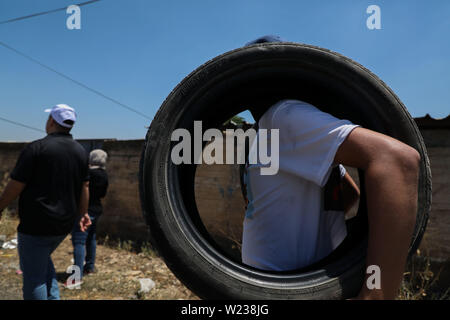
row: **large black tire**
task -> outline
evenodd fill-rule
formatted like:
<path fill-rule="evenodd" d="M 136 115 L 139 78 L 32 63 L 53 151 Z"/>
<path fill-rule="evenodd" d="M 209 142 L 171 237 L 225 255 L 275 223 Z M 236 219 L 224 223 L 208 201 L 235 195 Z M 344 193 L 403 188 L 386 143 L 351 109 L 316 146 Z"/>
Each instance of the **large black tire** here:
<path fill-rule="evenodd" d="M 367 128 L 389 135 L 415 148 L 421 156 L 417 221 L 410 248 L 411 255 L 418 247 L 427 222 L 431 200 L 431 176 L 429 162 L 423 140 L 415 123 L 397 96 L 378 78 L 362 66 L 343 56 L 328 50 L 308 45 L 289 43 L 268 43 L 237 49 L 217 57 L 201 66 L 184 79 L 169 95 L 156 115 L 147 134 L 140 175 L 142 202 L 144 215 L 149 226 L 153 245 L 163 257 L 168 266 L 181 281 L 201 298 L 219 299 L 342 299 L 356 295 L 362 285 L 367 241 L 367 230 L 365 193 L 362 189 L 357 225 L 351 232 L 350 246 L 331 260 L 304 270 L 285 273 L 262 272 L 231 260 L 214 243 L 201 222 L 194 199 L 194 185 L 195 165 L 175 165 L 170 161 L 172 131 L 177 128 L 185 128 L 193 132 L 193 120 L 203 120 L 203 130 L 219 126 L 233 115 L 247 109 L 250 104 L 257 104 L 264 108 L 281 99 L 288 98 L 306 101 L 339 118 L 348 119 Z M 360 171 L 361 186 L 365 184 Z"/>

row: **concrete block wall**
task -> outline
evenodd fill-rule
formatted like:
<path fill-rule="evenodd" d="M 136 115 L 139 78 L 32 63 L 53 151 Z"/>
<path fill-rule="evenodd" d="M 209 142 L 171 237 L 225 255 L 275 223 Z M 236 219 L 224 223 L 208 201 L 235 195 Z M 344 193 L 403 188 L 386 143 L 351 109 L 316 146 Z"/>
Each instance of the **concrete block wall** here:
<path fill-rule="evenodd" d="M 148 237 L 148 229 L 142 216 L 139 198 L 138 183 L 139 161 L 143 140 L 122 141 L 109 140 L 81 140 L 86 149 L 103 148 L 109 155 L 107 170 L 109 175 L 110 185 L 108 193 L 104 201 L 104 214 L 98 224 L 99 234 L 129 240 L 147 241 Z M 242 232 L 243 207 L 244 203 L 241 192 L 238 167 L 231 165 L 214 165 L 210 166 L 200 165 L 197 170 L 195 185 L 197 207 L 206 227 L 214 236 L 219 243 L 229 236 L 234 244 L 239 242 Z M 439 261 L 447 261 L 450 256 L 450 128 L 444 129 L 422 129 L 422 134 L 426 143 L 431 165 L 433 180 L 433 203 L 427 230 L 420 247 L 421 251 Z M 26 144 L 23 143 L 0 143 L 0 178 L 7 176 L 14 166 L 20 152 Z M 11 210 L 15 210 L 17 205 L 13 204 Z"/>

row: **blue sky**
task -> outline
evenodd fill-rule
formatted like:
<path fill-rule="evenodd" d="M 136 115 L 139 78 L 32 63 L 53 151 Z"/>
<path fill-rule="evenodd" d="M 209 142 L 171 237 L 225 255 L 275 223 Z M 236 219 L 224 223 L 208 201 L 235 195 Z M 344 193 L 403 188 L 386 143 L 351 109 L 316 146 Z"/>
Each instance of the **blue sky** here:
<path fill-rule="evenodd" d="M 277 34 L 290 41 L 313 44 L 339 52 L 359 62 L 376 74 L 392 88 L 415 117 L 428 113 L 437 118 L 449 115 L 450 85 L 450 1 L 442 0 L 425 1 L 399 0 L 394 1 L 364 0 L 283 1 L 261 0 L 201 0 L 193 1 L 171 0 L 103 0 L 97 3 L 81 7 L 81 30 L 67 30 L 66 19 L 70 16 L 63 11 L 6 24 L 0 24 L 0 41 L 105 94 L 145 114 L 152 118 L 167 95 L 187 74 L 206 61 L 264 34 Z M 100 138 L 139 139 L 144 137 L 150 121 L 80 87 L 0 46 L 0 117 L 43 129 L 47 116 L 42 109 L 60 103 L 67 103 L 77 109 L 79 120 L 73 133 L 76 138 Z M 83 1 L 49 0 L 0 0 L 0 21 L 66 6 Z M 29 141 L 42 137 L 41 133 L 0 121 L 0 141 Z M 368 30 L 366 8 L 373 3 L 381 8 L 381 30 Z"/>

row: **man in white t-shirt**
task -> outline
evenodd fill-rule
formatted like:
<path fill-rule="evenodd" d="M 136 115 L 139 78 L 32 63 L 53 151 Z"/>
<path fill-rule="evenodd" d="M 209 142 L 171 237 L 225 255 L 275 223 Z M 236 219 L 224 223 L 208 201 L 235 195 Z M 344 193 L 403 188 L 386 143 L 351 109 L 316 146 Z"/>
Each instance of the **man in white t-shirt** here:
<path fill-rule="evenodd" d="M 366 266 L 377 265 L 381 272 L 381 289 L 370 289 L 363 285 L 356 299 L 392 299 L 396 297 L 402 279 L 410 243 L 415 224 L 417 208 L 420 155 L 415 149 L 402 142 L 383 134 L 357 126 L 349 121 L 338 119 L 305 102 L 294 100 L 282 100 L 267 110 L 251 106 L 250 110 L 260 129 L 279 129 L 279 172 L 275 175 L 261 175 L 257 165 L 248 165 L 246 176 L 248 203 L 244 225 L 242 257 L 244 263 L 265 270 L 293 270 L 318 261 L 339 245 L 346 234 L 343 212 L 328 212 L 324 209 L 322 188 L 329 178 L 334 166 L 340 164 L 361 169 L 364 173 L 365 188 L 369 227 Z M 267 36 L 248 43 L 281 42 L 279 37 Z M 267 143 L 271 140 L 269 135 Z"/>
<path fill-rule="evenodd" d="M 244 224 L 242 251 L 242 258 L 244 263 L 263 270 L 281 271 L 298 269 L 309 265 L 325 257 L 335 249 L 346 237 L 344 211 L 324 210 L 323 189 L 332 171 L 335 152 L 350 132 L 358 126 L 346 120 L 340 120 L 305 102 L 294 100 L 283 100 L 271 107 L 259 120 L 259 129 L 266 129 L 269 134 L 271 129 L 279 129 L 279 172 L 274 175 L 260 175 L 260 164 L 251 164 L 246 167 L 245 181 L 247 188 L 248 204 Z M 343 166 L 339 166 L 341 177 L 345 178 L 345 170 Z M 256 138 L 251 147 L 250 153 L 254 152 L 257 145 Z M 358 190 L 356 186 L 353 197 L 355 201 Z"/>

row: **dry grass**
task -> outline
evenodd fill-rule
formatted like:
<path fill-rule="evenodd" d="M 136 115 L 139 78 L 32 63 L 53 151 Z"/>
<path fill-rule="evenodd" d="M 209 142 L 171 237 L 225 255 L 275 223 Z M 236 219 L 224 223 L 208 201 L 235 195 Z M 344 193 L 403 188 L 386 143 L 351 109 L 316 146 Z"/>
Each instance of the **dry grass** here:
<path fill-rule="evenodd" d="M 179 281 L 166 266 L 160 257 L 159 258 L 147 243 L 142 245 L 137 249 L 131 241 L 121 241 L 117 242 L 111 241 L 107 237 L 97 245 L 96 267 L 98 272 L 84 277 L 81 289 L 65 289 L 62 285 L 69 275 L 66 271 L 73 261 L 73 249 L 70 234 L 53 253 L 52 257 L 60 284 L 61 299 L 88 299 L 92 300 L 101 299 L 199 299 Z M 22 280 L 17 249 L 0 249 L 0 300 L 22 299 Z M 5 210 L 0 221 L 0 235 L 5 235 L 8 241 L 17 237 L 16 231 L 19 220 Z M 151 278 L 157 286 L 148 293 L 142 293 L 139 280 L 143 278 Z M 4 177 L 0 180 L 0 194 L 8 182 L 9 173 L 5 173 Z"/>
<path fill-rule="evenodd" d="M 97 248 L 96 267 L 98 272 L 84 277 L 81 289 L 66 289 L 62 285 L 69 275 L 65 272 L 72 263 L 73 251 L 70 234 L 52 255 L 60 287 L 61 299 L 70 300 L 82 300 L 86 299 L 93 300 L 124 300 L 147 299 L 154 300 L 199 299 L 179 281 L 166 266 L 162 259 L 153 252 L 148 245 L 143 245 L 137 253 L 131 242 L 122 242 L 118 244 L 108 240 L 98 244 Z M 21 289 L 22 283 L 21 275 L 17 274 L 19 267 L 19 261 L 16 248 L 9 250 L 0 250 L 0 300 L 11 299 L 22 299 Z M 18 222 L 16 218 L 7 217 L 0 223 L 3 231 L 7 231 L 8 239 L 15 236 L 15 230 Z M 148 293 L 141 293 L 139 279 L 151 278 L 157 286 Z"/>
<path fill-rule="evenodd" d="M 6 235 L 7 238 L 10 238 L 16 234 L 16 231 L 17 223 L 16 219 L 12 218 L 8 209 L 5 209 L 2 214 L 2 216 L 0 222 L 0 235 Z"/>
<path fill-rule="evenodd" d="M 8 209 L 6 209 L 1 213 L 2 215 L 0 222 L 0 235 L 5 235 L 9 238 L 13 236 L 16 232 L 17 221 L 14 220 L 11 216 L 11 214 Z M 1 194 L 9 181 L 9 172 L 5 172 L 3 176 L 0 181 L 0 194 Z"/>
<path fill-rule="evenodd" d="M 403 300 L 450 300 L 450 289 L 449 285 L 444 283 L 445 280 L 441 279 L 441 273 L 443 270 L 444 266 L 433 265 L 429 257 L 422 257 L 420 251 L 418 250 L 417 254 L 410 260 L 407 266 L 407 270 L 404 274 L 404 277 L 398 298 L 398 299 Z"/>

